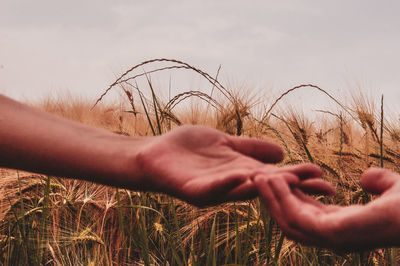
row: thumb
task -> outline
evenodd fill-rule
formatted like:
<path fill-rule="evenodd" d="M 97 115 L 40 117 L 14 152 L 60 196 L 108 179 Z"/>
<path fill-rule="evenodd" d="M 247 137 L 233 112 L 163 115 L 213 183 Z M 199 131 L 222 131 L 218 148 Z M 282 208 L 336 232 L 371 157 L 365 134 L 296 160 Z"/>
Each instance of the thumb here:
<path fill-rule="evenodd" d="M 370 193 L 375 194 L 381 194 L 393 187 L 394 184 L 400 181 L 400 176 L 397 174 L 389 170 L 380 168 L 371 168 L 366 171 L 361 177 L 360 182 L 364 190 Z"/>
<path fill-rule="evenodd" d="M 277 163 L 283 160 L 284 156 L 284 152 L 280 146 L 274 143 L 267 141 L 259 139 L 245 137 L 229 136 L 230 144 L 233 150 L 255 159 L 261 161 L 265 163 Z"/>

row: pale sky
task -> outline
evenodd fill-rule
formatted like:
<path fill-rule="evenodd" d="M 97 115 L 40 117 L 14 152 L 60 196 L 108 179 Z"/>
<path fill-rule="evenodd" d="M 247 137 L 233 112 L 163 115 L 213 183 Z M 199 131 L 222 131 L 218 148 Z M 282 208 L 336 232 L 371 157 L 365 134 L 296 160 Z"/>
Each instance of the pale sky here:
<path fill-rule="evenodd" d="M 209 0 L 193 1 L 174 0 L 164 1 L 147 0 L 143 1 L 98 0 L 65 1 L 47 0 L 0 0 L 0 92 L 17 99 L 31 99 L 44 96 L 56 91 L 68 91 L 77 95 L 86 95 L 94 99 L 119 75 L 131 66 L 151 58 L 173 58 L 185 61 L 211 74 L 215 74 L 218 66 L 222 65 L 221 82 L 245 83 L 261 92 L 278 94 L 293 86 L 304 83 L 312 83 L 320 86 L 338 97 L 357 86 L 376 95 L 384 93 L 388 103 L 394 105 L 400 97 L 400 15 L 400 2 L 395 0 L 381 1 L 358 0 L 314 1 Z M 188 87 L 195 86 L 196 76 L 172 75 L 172 79 L 185 79 Z M 312 99 L 315 92 L 305 91 L 296 97 Z"/>

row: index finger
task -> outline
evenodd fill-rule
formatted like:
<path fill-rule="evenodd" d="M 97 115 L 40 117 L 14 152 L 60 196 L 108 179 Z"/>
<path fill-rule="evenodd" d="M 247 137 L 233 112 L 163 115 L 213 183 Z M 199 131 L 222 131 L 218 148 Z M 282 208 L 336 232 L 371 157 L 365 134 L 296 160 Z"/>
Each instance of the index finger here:
<path fill-rule="evenodd" d="M 278 178 L 272 178 L 268 180 L 268 181 L 276 199 L 285 216 L 286 221 L 292 229 L 295 229 L 308 234 L 313 235 L 318 237 L 319 228 L 318 227 L 317 216 L 315 210 L 318 209 L 315 205 L 305 202 L 294 195 L 287 183 L 282 180 Z"/>
<path fill-rule="evenodd" d="M 299 177 L 301 180 L 313 178 L 319 178 L 323 176 L 323 172 L 320 167 L 314 164 L 310 163 L 303 163 L 303 164 L 287 166 L 282 167 L 281 170 L 283 171 L 287 171 Z"/>
<path fill-rule="evenodd" d="M 287 219 L 287 215 L 286 210 L 282 206 L 275 194 L 270 184 L 271 177 L 267 177 L 262 175 L 258 175 L 260 176 L 256 176 L 254 181 L 260 196 L 266 206 L 268 210 L 274 218 L 279 226 L 286 235 L 290 238 L 294 240 L 302 242 L 310 245 L 314 245 L 316 243 L 313 237 L 306 234 L 300 230 L 298 230 L 292 226 L 292 222 Z M 279 174 L 271 179 L 280 179 L 285 183 L 288 181 L 280 175 L 288 175 L 286 174 Z M 288 176 L 289 180 L 292 177 Z"/>

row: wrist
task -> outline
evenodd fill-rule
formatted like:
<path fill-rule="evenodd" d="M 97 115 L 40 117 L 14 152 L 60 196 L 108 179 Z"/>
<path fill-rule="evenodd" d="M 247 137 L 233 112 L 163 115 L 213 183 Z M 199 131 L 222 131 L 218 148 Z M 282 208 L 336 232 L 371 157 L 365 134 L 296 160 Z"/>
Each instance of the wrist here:
<path fill-rule="evenodd" d="M 117 136 L 120 137 L 112 141 L 113 143 L 110 145 L 111 149 L 109 162 L 111 162 L 110 167 L 111 173 L 108 174 L 107 180 L 104 180 L 107 185 L 126 188 L 133 190 L 140 190 L 145 191 L 149 190 L 151 181 L 143 166 L 142 154 L 147 150 L 149 146 L 153 141 L 154 137 L 139 137 L 135 138 L 122 136 Z"/>

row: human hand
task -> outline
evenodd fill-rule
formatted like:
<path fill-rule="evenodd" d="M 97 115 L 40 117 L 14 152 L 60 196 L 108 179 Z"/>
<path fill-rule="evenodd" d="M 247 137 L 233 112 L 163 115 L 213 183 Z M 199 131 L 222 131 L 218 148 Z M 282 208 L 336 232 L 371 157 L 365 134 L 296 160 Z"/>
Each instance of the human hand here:
<path fill-rule="evenodd" d="M 220 203 L 225 201 L 249 199 L 257 195 L 252 179 L 257 173 L 267 174 L 288 171 L 299 176 L 290 179 L 292 186 L 301 185 L 303 189 L 313 189 L 317 180 L 300 182 L 300 179 L 320 176 L 320 170 L 312 166 L 298 166 L 294 168 L 279 169 L 263 163 L 278 163 L 283 157 L 283 151 L 279 146 L 262 140 L 234 137 L 213 129 L 195 126 L 186 126 L 178 128 L 165 135 L 154 137 L 127 137 L 58 117 L 19 103 L 0 95 L 0 119 L 2 123 L 0 130 L 0 166 L 8 168 L 19 169 L 51 176 L 70 177 L 128 189 L 164 192 L 200 206 Z"/>
<path fill-rule="evenodd" d="M 294 186 L 313 192 L 332 193 L 332 188 L 318 179 L 322 174 L 321 170 L 316 166 L 309 164 L 297 166 L 279 168 L 265 163 L 277 163 L 283 159 L 283 150 L 277 145 L 266 141 L 250 138 L 231 136 L 214 129 L 197 126 L 182 126 L 162 136 L 153 138 L 137 158 L 144 176 L 141 182 L 143 190 L 162 192 L 177 197 L 197 206 L 215 205 L 223 202 L 250 199 L 258 195 L 252 179 L 259 174 L 267 175 L 274 174 L 282 175 L 282 179 Z M 291 175 L 283 174 L 287 172 Z"/>
<path fill-rule="evenodd" d="M 400 176 L 388 170 L 374 168 L 365 172 L 361 179 L 361 185 L 365 191 L 375 194 L 380 194 L 381 197 L 365 205 L 354 205 L 346 207 L 341 207 L 333 205 L 325 205 L 304 194 L 299 189 L 292 189 L 279 176 L 266 178 L 262 176 L 258 176 L 255 181 L 260 196 L 284 233 L 291 239 L 310 245 L 328 248 L 341 252 L 360 250 L 399 245 L 400 241 Z"/>

